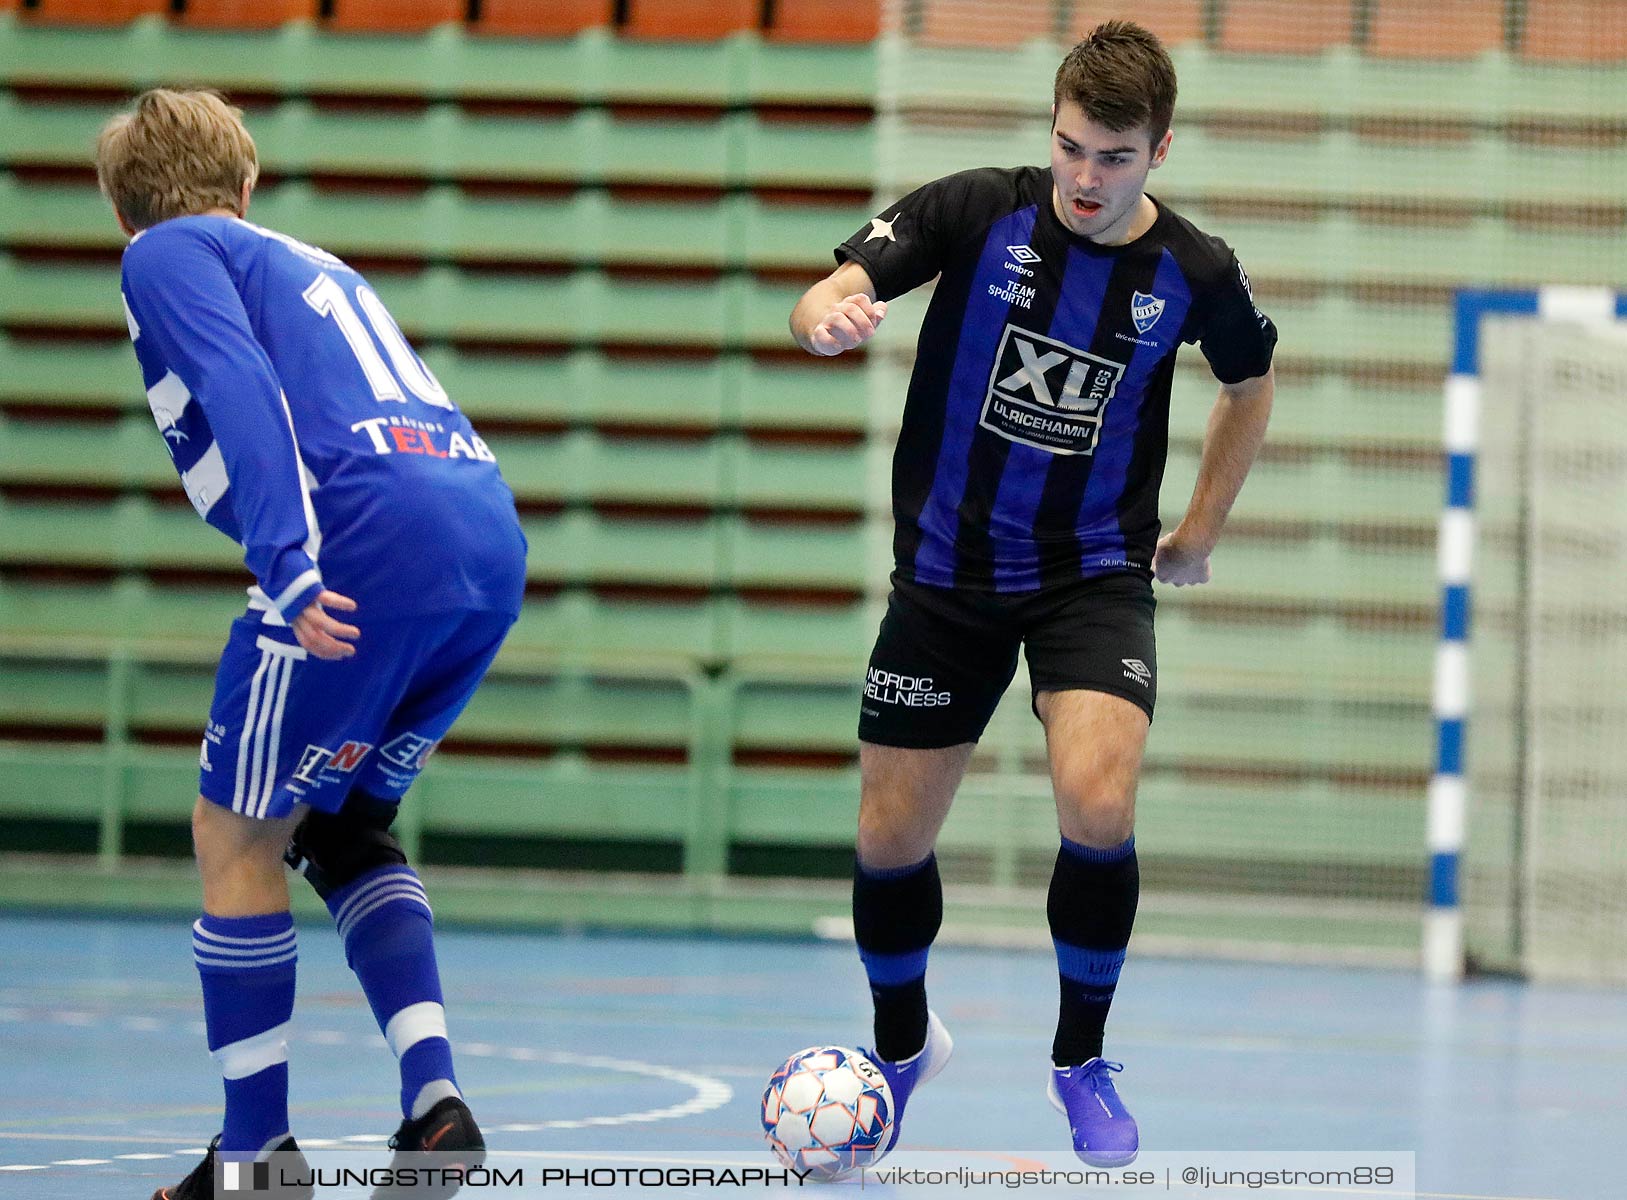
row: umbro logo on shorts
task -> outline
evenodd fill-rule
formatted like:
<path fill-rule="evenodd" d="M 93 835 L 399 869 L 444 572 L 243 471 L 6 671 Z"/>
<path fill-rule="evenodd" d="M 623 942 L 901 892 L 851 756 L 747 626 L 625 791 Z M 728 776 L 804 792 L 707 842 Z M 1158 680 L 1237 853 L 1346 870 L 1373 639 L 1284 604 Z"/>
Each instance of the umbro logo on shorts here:
<path fill-rule="evenodd" d="M 1124 677 L 1131 679 L 1145 687 L 1150 686 L 1152 678 L 1152 670 L 1140 659 L 1122 659 L 1122 663 L 1126 669 L 1123 673 Z"/>

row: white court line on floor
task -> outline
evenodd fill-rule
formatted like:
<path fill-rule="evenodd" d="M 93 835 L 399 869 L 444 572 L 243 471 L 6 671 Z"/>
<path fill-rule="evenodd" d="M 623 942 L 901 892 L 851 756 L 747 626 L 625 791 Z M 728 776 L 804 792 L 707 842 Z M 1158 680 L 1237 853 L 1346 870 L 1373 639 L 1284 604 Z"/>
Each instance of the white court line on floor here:
<path fill-rule="evenodd" d="M 591 1068 L 657 1078 L 687 1086 L 695 1092 L 691 1099 L 665 1107 L 621 1114 L 492 1126 L 493 1132 L 530 1132 L 651 1123 L 700 1114 L 724 1106 L 735 1094 L 729 1085 L 714 1077 L 636 1060 L 538 1050 L 528 1047 L 504 1047 L 486 1043 L 471 1043 L 463 1052 L 514 1061 Z M 115 1142 L 173 1145 L 173 1138 L 108 1134 L 33 1133 L 0 1130 L 0 1139 L 17 1140 Z M 377 1033 L 359 1036 L 340 1031 L 322 1029 L 296 1033 L 289 1041 L 326 1046 L 384 1044 Z M 17 1172 L 47 1169 L 51 1166 L 82 1166 L 107 1164 L 109 1159 L 60 1160 L 51 1164 L 25 1164 L 0 1166 L 0 1170 Z M 387 1142 L 386 1135 L 354 1134 L 335 1139 L 313 1139 L 308 1145 L 345 1143 L 363 1145 Z M 195 1156 L 206 1153 L 205 1148 L 188 1148 L 145 1157 Z M 150 1028 L 144 1021 L 140 1031 L 157 1032 L 165 1028 L 154 1021 Z M 67 1023 L 78 1025 L 96 1022 L 75 1020 Z M 72 1013 L 74 1017 L 89 1017 L 93 1014 Z M 100 1014 L 104 1020 L 112 1020 L 112 1014 Z M 126 1159 L 138 1156 L 120 1155 Z"/>

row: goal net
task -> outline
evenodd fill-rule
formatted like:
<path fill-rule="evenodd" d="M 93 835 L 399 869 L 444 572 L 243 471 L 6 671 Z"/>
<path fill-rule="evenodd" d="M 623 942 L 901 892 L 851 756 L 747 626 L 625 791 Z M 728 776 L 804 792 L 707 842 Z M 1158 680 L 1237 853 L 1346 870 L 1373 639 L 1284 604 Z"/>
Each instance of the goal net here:
<path fill-rule="evenodd" d="M 1470 797 L 1464 883 L 1467 952 L 1471 965 L 1547 978 L 1627 982 L 1627 545 L 1627 325 L 1591 326 L 1540 320 L 1491 319 L 1482 331 L 1483 388 L 1472 671 L 1474 681 L 1468 740 Z"/>

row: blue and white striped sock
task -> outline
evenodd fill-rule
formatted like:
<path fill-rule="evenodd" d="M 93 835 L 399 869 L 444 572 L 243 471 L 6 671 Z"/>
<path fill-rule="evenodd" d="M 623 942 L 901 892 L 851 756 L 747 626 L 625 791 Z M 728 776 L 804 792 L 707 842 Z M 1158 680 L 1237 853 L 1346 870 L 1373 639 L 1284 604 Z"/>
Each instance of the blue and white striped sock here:
<path fill-rule="evenodd" d="M 460 1094 L 456 1083 L 433 942 L 432 913 L 417 873 L 405 865 L 389 865 L 367 873 L 330 895 L 326 900 L 346 949 L 347 959 L 358 978 L 379 1025 L 399 1061 L 402 1085 L 401 1105 L 404 1117 L 417 1118 L 442 1099 Z"/>
<path fill-rule="evenodd" d="M 297 948 L 291 913 L 286 912 L 233 918 L 204 914 L 193 926 L 193 950 L 202 985 L 209 1051 L 222 1071 L 225 1094 L 225 1113 L 219 1149 L 226 1151 L 264 1153 L 289 1136 L 287 1034 L 294 1006 Z"/>

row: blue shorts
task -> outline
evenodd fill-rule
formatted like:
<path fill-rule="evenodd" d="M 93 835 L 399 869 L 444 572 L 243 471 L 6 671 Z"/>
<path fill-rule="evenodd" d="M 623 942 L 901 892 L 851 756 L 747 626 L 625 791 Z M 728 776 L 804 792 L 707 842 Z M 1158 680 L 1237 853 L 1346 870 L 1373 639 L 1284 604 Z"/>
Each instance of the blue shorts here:
<path fill-rule="evenodd" d="M 288 627 L 265 624 L 261 612 L 252 610 L 235 621 L 217 671 L 214 698 L 200 756 L 200 794 L 213 803 L 258 819 L 284 818 L 300 803 L 333 813 L 354 788 L 388 801 L 401 798 L 474 693 L 515 618 L 502 612 L 470 611 L 377 621 L 339 614 L 362 630 L 354 657 L 329 662 L 307 654 Z"/>

